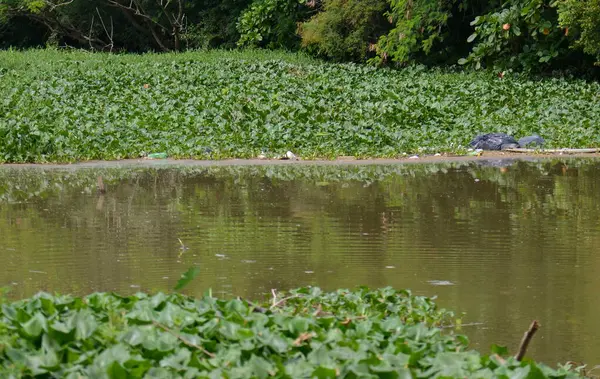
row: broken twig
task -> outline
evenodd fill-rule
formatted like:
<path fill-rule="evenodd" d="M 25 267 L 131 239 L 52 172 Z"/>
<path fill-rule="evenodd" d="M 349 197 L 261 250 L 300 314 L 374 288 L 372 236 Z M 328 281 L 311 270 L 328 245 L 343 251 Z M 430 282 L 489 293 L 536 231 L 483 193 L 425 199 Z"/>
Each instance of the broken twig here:
<path fill-rule="evenodd" d="M 280 300 L 276 302 L 274 302 L 270 308 L 271 309 L 272 309 L 284 303 L 288 300 L 289 300 L 293 298 L 297 298 L 299 296 L 297 295 L 293 295 L 288 297 L 287 297 Z"/>
<path fill-rule="evenodd" d="M 275 304 L 277 300 L 276 290 L 275 289 L 271 289 L 271 293 L 273 298 L 272 301 L 272 306 L 275 306 Z"/>
<path fill-rule="evenodd" d="M 534 320 L 527 331 L 526 331 L 520 344 L 519 349 L 515 357 L 516 361 L 521 361 L 525 355 L 526 351 L 531 340 L 533 336 L 540 326 L 537 320 Z"/>

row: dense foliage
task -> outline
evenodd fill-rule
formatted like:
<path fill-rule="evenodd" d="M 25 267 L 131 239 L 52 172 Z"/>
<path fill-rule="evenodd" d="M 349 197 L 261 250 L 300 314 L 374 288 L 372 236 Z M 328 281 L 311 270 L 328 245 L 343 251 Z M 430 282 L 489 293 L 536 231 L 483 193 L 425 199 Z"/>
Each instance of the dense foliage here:
<path fill-rule="evenodd" d="M 239 37 L 235 25 L 240 14 L 249 4 L 250 0 L 233 0 L 225 1 L 213 0 L 191 1 L 178 0 L 172 1 L 137 0 L 74 0 L 70 1 L 54 0 L 7 0 L 0 3 L 0 41 L 7 39 L 11 41 L 11 45 L 24 46 L 23 40 L 30 40 L 30 46 L 45 44 L 52 46 L 69 46 L 108 51 L 122 50 L 133 51 L 165 51 L 218 46 L 234 46 Z M 34 24 L 36 28 L 26 27 Z"/>
<path fill-rule="evenodd" d="M 33 51 L 27 53 L 3 52 L 0 58 L 0 161 L 9 162 L 65 161 L 95 159 L 136 158 L 157 152 L 166 152 L 172 157 L 255 157 L 264 151 L 269 157 L 280 156 L 289 150 L 305 158 L 345 155 L 386 157 L 409 153 L 462 152 L 475 135 L 482 132 L 505 132 L 519 137 L 536 132 L 543 136 L 549 147 L 588 147 L 600 144 L 597 126 L 600 121 L 599 84 L 573 80 L 536 81 L 508 75 L 503 79 L 484 73 L 458 73 L 424 70 L 417 67 L 401 71 L 383 70 L 351 64 L 323 64 L 298 55 L 286 54 L 221 52 L 134 56 L 43 51 Z"/>
<path fill-rule="evenodd" d="M 353 60 L 363 61 L 370 56 L 375 49 L 378 36 L 389 29 L 388 23 L 384 21 L 384 12 L 388 8 L 386 0 L 325 0 L 322 11 L 318 13 L 309 21 L 304 23 L 300 30 L 303 46 L 309 51 L 334 60 L 343 61 Z"/>
<path fill-rule="evenodd" d="M 216 47 L 255 46 L 293 50 L 303 48 L 312 53 L 338 61 L 363 61 L 396 66 L 416 62 L 432 65 L 453 65 L 459 62 L 477 68 L 514 69 L 537 73 L 569 70 L 576 73 L 597 74 L 592 64 L 600 58 L 600 2 L 596 0 L 510 0 L 506 1 L 450 0 L 179 0 L 168 1 L 142 0 L 6 0 L 0 3 L 0 46 L 69 46 L 94 50 L 163 51 Z"/>
<path fill-rule="evenodd" d="M 299 39 L 296 33 L 297 25 L 297 21 L 307 17 L 308 11 L 304 0 L 255 0 L 241 16 L 237 25 L 240 36 L 238 43 L 241 46 L 257 46 L 273 48 L 286 48 L 290 49 L 298 47 Z"/>
<path fill-rule="evenodd" d="M 372 291 L 364 288 L 353 291 L 341 290 L 327 294 L 316 288 L 299 288 L 258 305 L 242 300 L 223 300 L 206 295 L 198 299 L 176 294 L 136 295 L 126 297 L 105 293 L 97 293 L 81 298 L 41 293 L 31 298 L 3 305 L 0 315 L 0 373 L 6 378 L 27 376 L 76 378 L 80 377 L 183 378 L 268 378 L 340 377 L 357 378 L 400 377 L 504 377 L 577 378 L 578 374 L 566 367 L 557 370 L 532 362 L 521 362 L 495 354 L 486 357 L 468 349 L 466 337 L 445 333 L 436 327 L 452 321 L 452 313 L 437 308 L 431 299 L 388 288 Z M 507 354 L 506 349 L 496 348 L 498 354 Z"/>
<path fill-rule="evenodd" d="M 600 1 L 596 0 L 581 1 L 579 0 L 556 0 L 555 4 L 558 8 L 559 20 L 560 24 L 564 29 L 565 35 L 569 35 L 569 31 L 577 37 L 574 47 L 582 48 L 587 53 L 595 57 L 597 61 L 600 61 Z"/>
<path fill-rule="evenodd" d="M 438 46 L 437 42 L 443 42 L 449 17 L 449 11 L 455 1 L 425 1 L 403 0 L 391 0 L 391 9 L 389 13 L 389 20 L 396 26 L 386 35 L 381 36 L 378 45 L 378 54 L 382 61 L 390 60 L 394 62 L 405 63 L 414 58 L 416 54 L 422 52 L 428 55 L 434 46 Z"/>
<path fill-rule="evenodd" d="M 557 23 L 557 14 L 555 9 L 542 0 L 531 0 L 527 1 L 513 0 L 504 3 L 500 10 L 475 18 L 472 24 L 475 26 L 475 32 L 467 40 L 476 42 L 469 57 L 460 63 L 474 62 L 478 68 L 483 64 L 489 66 L 494 66 L 498 69 L 511 68 L 533 70 L 550 66 L 551 61 L 559 58 L 563 59 L 569 55 L 569 38 Z"/>

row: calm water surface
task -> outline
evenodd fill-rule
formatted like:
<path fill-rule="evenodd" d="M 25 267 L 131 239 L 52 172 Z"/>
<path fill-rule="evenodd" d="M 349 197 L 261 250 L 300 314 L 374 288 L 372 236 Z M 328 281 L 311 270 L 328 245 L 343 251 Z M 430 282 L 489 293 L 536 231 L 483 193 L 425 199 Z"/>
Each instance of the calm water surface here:
<path fill-rule="evenodd" d="M 550 364 L 571 360 L 600 365 L 600 160 L 566 160 L 457 162 L 449 164 L 421 164 L 353 166 L 311 165 L 182 167 L 65 169 L 0 168 L 0 286 L 11 286 L 13 298 L 29 296 L 40 290 L 85 294 L 95 291 L 131 292 L 169 290 L 186 269 L 197 264 L 203 273 L 186 289 L 191 296 L 209 288 L 224 296 L 264 297 L 273 288 L 282 290 L 305 285 L 318 285 L 325 289 L 360 286 L 409 288 L 419 294 L 438 297 L 438 304 L 466 314 L 463 322 L 479 324 L 462 328 L 476 348 L 486 352 L 492 342 L 507 345 L 513 352 L 531 320 L 538 319 L 542 326 L 529 351 L 531 356 Z M 106 194 L 96 192 L 97 176 L 104 178 Z"/>

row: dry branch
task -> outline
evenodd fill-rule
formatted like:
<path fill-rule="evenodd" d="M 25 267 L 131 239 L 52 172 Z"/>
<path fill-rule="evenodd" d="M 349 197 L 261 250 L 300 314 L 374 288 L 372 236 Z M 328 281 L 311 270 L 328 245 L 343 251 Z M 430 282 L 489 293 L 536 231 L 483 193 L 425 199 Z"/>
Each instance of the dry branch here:
<path fill-rule="evenodd" d="M 276 302 L 274 302 L 270 308 L 271 309 L 272 309 L 284 303 L 288 300 L 299 297 L 297 296 L 299 295 L 294 295 L 287 297 L 280 300 Z"/>
<path fill-rule="evenodd" d="M 527 331 L 526 331 L 520 344 L 519 349 L 515 357 L 516 361 L 521 361 L 525 355 L 529 344 L 533 336 L 540 326 L 537 320 L 534 320 Z"/>
<path fill-rule="evenodd" d="M 111 53 L 114 47 L 114 39 L 113 41 L 114 27 L 112 17 L 112 15 L 110 19 L 111 21 L 111 29 L 110 34 L 105 24 L 98 8 L 96 6 L 96 11 L 100 19 L 101 24 L 105 32 L 108 39 L 109 39 L 109 43 L 105 46 L 110 48 Z"/>

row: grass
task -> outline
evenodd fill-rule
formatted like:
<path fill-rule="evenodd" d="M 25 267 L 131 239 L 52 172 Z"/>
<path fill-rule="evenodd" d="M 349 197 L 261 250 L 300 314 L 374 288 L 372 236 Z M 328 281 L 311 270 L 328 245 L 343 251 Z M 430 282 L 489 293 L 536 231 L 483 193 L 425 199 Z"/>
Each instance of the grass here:
<path fill-rule="evenodd" d="M 466 337 L 442 331 L 439 327 L 454 321 L 452 313 L 438 308 L 431 299 L 388 288 L 373 290 L 361 288 L 354 291 L 342 290 L 326 293 L 317 288 L 299 288 L 287 294 L 274 293 L 273 297 L 258 304 L 239 299 L 229 300 L 214 298 L 209 294 L 198 299 L 178 294 L 138 294 L 126 297 L 105 293 L 96 293 L 83 298 L 42 293 L 24 300 L 3 304 L 0 314 L 0 373 L 3 378 L 35 377 L 96 378 L 426 378 L 580 378 L 578 371 L 567 365 L 556 369 L 528 360 L 519 361 L 509 356 L 505 348 L 494 347 L 491 355 L 482 355 L 469 349 Z"/>
<path fill-rule="evenodd" d="M 461 153 L 477 133 L 496 131 L 521 136 L 537 132 L 546 139 L 548 147 L 580 148 L 600 145 L 600 83 L 561 79 L 534 80 L 507 74 L 503 80 L 488 72 L 451 72 L 414 67 L 398 71 L 351 64 L 327 64 L 299 54 L 263 51 L 217 51 L 174 54 L 114 55 L 75 51 L 33 50 L 24 52 L 0 51 L 0 162 L 59 162 L 98 159 L 138 158 L 149 153 L 164 152 L 175 158 L 250 158 L 265 152 L 267 156 L 279 156 L 290 150 L 304 158 L 350 155 L 362 157 L 393 157 L 403 154 L 444 152 Z"/>

